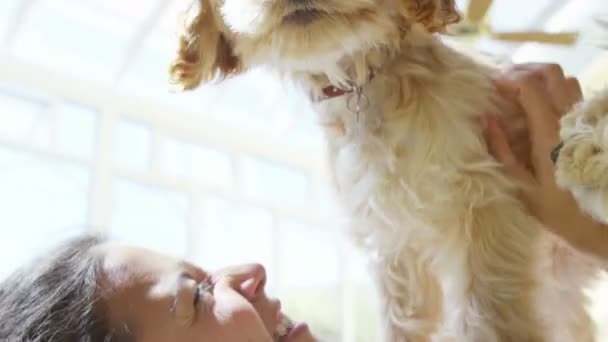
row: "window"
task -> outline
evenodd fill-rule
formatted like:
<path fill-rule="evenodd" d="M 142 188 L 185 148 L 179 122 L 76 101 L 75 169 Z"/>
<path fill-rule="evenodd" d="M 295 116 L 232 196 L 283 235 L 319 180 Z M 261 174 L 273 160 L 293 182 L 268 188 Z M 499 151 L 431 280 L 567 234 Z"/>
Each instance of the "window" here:
<path fill-rule="evenodd" d="M 337 224 L 340 213 L 325 167 L 325 150 L 322 134 L 306 96 L 260 67 L 219 84 L 209 84 L 187 93 L 172 93 L 167 70 L 178 44 L 176 30 L 184 24 L 180 19 L 192 0 L 0 0 L 0 228 L 0 279 L 33 256 L 66 237 L 92 230 L 104 232 L 119 240 L 192 260 L 210 269 L 234 263 L 259 262 L 267 266 L 269 292 L 280 297 L 286 312 L 298 319 L 307 320 L 315 332 L 335 342 L 367 342 L 380 340 L 379 305 L 363 254 L 349 247 Z M 495 30 L 508 30 L 546 27 L 551 30 L 579 27 L 595 34 L 593 14 L 606 13 L 605 1 L 495 0 L 491 20 Z M 608 76 L 589 71 L 592 61 L 605 74 L 607 59 L 596 46 L 581 43 L 574 48 L 507 43 L 481 38 L 472 44 L 504 60 L 527 61 L 549 60 L 564 63 L 569 74 L 593 73 L 593 80 L 607 80 Z M 608 317 L 605 307 L 606 281 L 599 287 L 594 316 L 604 322 Z M 469 0 L 457 0 L 462 8 Z"/>
<path fill-rule="evenodd" d="M 135 27 L 128 20 L 116 17 L 107 12 L 101 11 L 78 2 L 66 0 L 42 0 L 32 7 L 25 17 L 22 28 L 13 42 L 13 50 L 16 55 L 23 60 L 74 76 L 83 76 L 90 80 L 98 81 L 108 84 L 113 81 L 112 77 L 117 71 L 123 58 L 123 54 L 135 32 Z"/>
<path fill-rule="evenodd" d="M 140 246 L 178 257 L 184 258 L 188 256 L 190 235 L 189 226 L 189 201 L 185 195 L 171 190 L 137 183 L 132 181 L 117 179 L 113 185 L 112 190 L 113 194 L 112 219 L 109 231 L 111 236 L 127 243 Z"/>
<path fill-rule="evenodd" d="M 90 172 L 86 167 L 56 158 L 22 151 L 4 146 L 0 146 L 0 208 L 2 208 L 1 231 L 4 236 L 0 241 L 0 278 L 13 271 L 18 266 L 49 247 L 53 242 L 57 243 L 63 238 L 88 230 L 88 223 Z"/>
<path fill-rule="evenodd" d="M 51 115 L 55 115 L 55 131 L 53 135 L 54 144 L 59 151 L 75 157 L 90 160 L 93 158 L 96 140 L 97 114 L 94 110 L 81 105 L 63 102 L 51 108 Z"/>
<path fill-rule="evenodd" d="M 114 163 L 119 167 L 135 171 L 146 172 L 150 167 L 151 162 L 152 136 L 149 127 L 130 120 L 121 119 L 115 125 L 114 130 L 115 134 L 113 138 L 113 147 Z"/>
<path fill-rule="evenodd" d="M 274 265 L 274 250 L 276 242 L 274 234 L 274 220 L 271 212 L 266 209 L 253 207 L 214 197 L 204 197 L 201 202 L 198 214 L 200 215 L 200 229 L 196 237 L 196 248 L 193 253 L 195 260 L 201 264 L 217 269 L 231 264 L 252 263 L 262 263 L 265 267 L 270 280 L 274 279 L 276 272 Z M 274 286 L 274 281 L 269 281 L 270 287 Z"/>
<path fill-rule="evenodd" d="M 340 250 L 335 229 L 315 227 L 299 222 L 287 222 L 282 226 L 280 244 L 280 271 L 281 276 L 279 280 L 282 303 L 286 311 L 297 317 L 301 317 L 316 328 L 316 332 L 322 338 L 329 340 L 339 340 L 341 333 L 341 281 L 340 277 L 341 259 Z M 323 303 L 320 307 L 319 303 Z"/>
<path fill-rule="evenodd" d="M 310 202 L 310 188 L 309 180 L 302 172 L 286 166 L 278 164 L 274 162 L 253 157 L 247 156 L 242 159 L 242 190 L 245 196 L 263 201 L 272 205 L 284 205 L 294 207 L 303 207 Z"/>
<path fill-rule="evenodd" d="M 175 179 L 183 178 L 195 182 L 215 188 L 231 188 L 234 182 L 234 177 L 233 162 L 231 156 L 226 152 L 200 145 L 180 140 L 174 138 L 166 137 L 162 142 L 160 154 L 160 168 L 164 174 Z"/>
<path fill-rule="evenodd" d="M 0 112 L 0 119 L 2 123 L 0 126 L 0 133 L 3 138 L 11 141 L 39 146 L 46 146 L 50 144 L 51 140 L 51 118 L 47 112 L 48 106 L 48 102 L 29 94 L 22 94 L 15 90 L 4 89 L 4 91 L 0 91 L 0 106 L 5 109 Z"/>

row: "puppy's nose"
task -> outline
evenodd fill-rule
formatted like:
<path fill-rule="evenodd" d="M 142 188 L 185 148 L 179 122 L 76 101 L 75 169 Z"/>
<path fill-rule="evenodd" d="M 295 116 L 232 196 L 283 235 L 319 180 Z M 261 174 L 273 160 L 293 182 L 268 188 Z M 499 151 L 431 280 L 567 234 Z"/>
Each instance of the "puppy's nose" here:
<path fill-rule="evenodd" d="M 559 154 L 564 145 L 563 141 L 562 143 L 561 141 L 559 144 L 555 146 L 551 152 L 551 153 L 550 157 L 554 164 L 555 163 L 558 161 Z"/>

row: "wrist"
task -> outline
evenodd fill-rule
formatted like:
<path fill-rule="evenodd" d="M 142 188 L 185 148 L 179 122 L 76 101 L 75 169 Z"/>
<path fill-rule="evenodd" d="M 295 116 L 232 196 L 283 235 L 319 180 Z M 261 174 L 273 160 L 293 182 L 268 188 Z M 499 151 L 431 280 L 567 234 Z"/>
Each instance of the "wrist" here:
<path fill-rule="evenodd" d="M 565 230 L 570 233 L 564 235 L 564 239 L 570 243 L 574 248 L 582 252 L 586 253 L 603 260 L 608 260 L 608 226 L 579 211 L 579 213 L 570 224 Z"/>

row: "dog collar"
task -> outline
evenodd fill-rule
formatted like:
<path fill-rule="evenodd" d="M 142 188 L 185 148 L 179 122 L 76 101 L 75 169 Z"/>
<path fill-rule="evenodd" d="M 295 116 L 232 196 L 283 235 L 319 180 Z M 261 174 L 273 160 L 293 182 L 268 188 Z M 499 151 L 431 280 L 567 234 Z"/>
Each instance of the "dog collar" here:
<path fill-rule="evenodd" d="M 355 92 L 361 91 L 361 86 L 354 86 L 349 89 L 344 89 L 337 87 L 333 85 L 328 85 L 322 89 L 322 96 L 319 101 L 327 100 L 329 99 L 338 97 Z M 375 75 L 373 71 L 374 70 L 370 70 L 370 76 L 368 82 L 372 80 Z"/>

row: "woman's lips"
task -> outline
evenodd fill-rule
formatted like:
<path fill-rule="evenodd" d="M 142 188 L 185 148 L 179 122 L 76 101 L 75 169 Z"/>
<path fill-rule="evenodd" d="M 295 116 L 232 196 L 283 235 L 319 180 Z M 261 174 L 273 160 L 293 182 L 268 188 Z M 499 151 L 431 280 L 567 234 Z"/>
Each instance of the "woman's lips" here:
<path fill-rule="evenodd" d="M 289 318 L 281 313 L 282 312 L 279 312 L 277 325 L 275 329 L 276 335 L 281 339 L 286 336 L 287 336 L 290 330 L 293 326 L 293 325 Z"/>
<path fill-rule="evenodd" d="M 297 337 L 303 334 L 308 332 L 309 328 L 307 324 L 302 322 L 298 322 L 300 323 L 295 323 L 288 331 L 286 336 L 281 339 L 281 342 L 287 342 L 295 340 Z"/>

